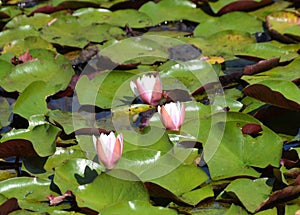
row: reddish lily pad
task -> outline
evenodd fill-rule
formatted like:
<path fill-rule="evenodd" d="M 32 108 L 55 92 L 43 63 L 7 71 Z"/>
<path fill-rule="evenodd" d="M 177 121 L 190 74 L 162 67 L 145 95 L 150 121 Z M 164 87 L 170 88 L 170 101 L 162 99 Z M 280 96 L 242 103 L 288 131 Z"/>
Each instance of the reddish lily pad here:
<path fill-rule="evenodd" d="M 259 100 L 273 105 L 291 110 L 300 111 L 300 103 L 299 105 L 300 97 L 300 91 L 298 87 L 293 83 L 289 81 L 281 80 L 265 80 L 252 85 L 246 87 L 243 91 L 245 95 L 250 96 Z"/>

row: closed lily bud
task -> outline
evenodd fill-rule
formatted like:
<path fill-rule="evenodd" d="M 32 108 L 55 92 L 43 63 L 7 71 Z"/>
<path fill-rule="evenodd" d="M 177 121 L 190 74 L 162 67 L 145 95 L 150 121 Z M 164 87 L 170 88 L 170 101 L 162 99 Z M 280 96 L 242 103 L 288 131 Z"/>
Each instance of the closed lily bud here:
<path fill-rule="evenodd" d="M 163 124 L 167 130 L 173 130 L 178 131 L 183 123 L 185 115 L 185 108 L 184 103 L 177 102 L 177 103 L 172 102 L 161 106 L 158 106 L 158 112 L 161 120 Z"/>
<path fill-rule="evenodd" d="M 97 137 L 93 135 L 93 142 L 97 152 L 99 161 L 108 169 L 113 169 L 121 157 L 123 150 L 123 138 L 122 134 L 118 134 L 116 138 L 115 134 L 112 132 L 108 135 L 101 133 L 99 137 L 97 139 Z"/>
<path fill-rule="evenodd" d="M 152 105 L 158 105 L 161 99 L 162 95 L 162 84 L 159 73 L 155 74 L 157 75 L 150 74 L 152 75 L 144 75 L 140 78 L 137 79 L 135 84 L 132 80 L 130 83 L 130 86 L 135 95 L 140 97 L 145 103 Z"/>

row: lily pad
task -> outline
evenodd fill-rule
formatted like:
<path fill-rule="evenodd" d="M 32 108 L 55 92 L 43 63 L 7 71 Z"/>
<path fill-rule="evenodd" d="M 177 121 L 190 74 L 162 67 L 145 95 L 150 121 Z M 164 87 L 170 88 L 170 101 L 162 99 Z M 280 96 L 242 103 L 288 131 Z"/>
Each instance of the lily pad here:
<path fill-rule="evenodd" d="M 222 197 L 224 193 L 233 192 L 239 199 L 249 212 L 254 213 L 261 203 L 267 199 L 270 194 L 272 190 L 272 186 L 267 185 L 267 178 L 261 178 L 259 179 L 254 180 L 246 179 L 237 179 L 230 183 L 225 189 L 218 197 L 218 199 L 222 199 Z"/>
<path fill-rule="evenodd" d="M 115 37 L 118 38 L 122 36 L 123 32 L 120 28 L 105 24 L 94 25 L 82 26 L 75 17 L 70 15 L 58 18 L 52 25 L 44 27 L 41 33 L 41 37 L 46 40 L 52 43 L 61 45 L 62 46 L 68 46 L 82 48 L 90 42 L 99 42 L 99 43 L 104 41 Z"/>
<path fill-rule="evenodd" d="M 107 174 L 104 173 L 96 177 L 92 183 L 80 186 L 74 191 L 77 201 L 79 207 L 88 207 L 99 212 L 110 205 L 125 201 L 131 201 L 136 200 L 145 201 L 149 201 L 149 197 L 147 192 L 142 182 L 139 181 L 137 177 L 126 171 L 115 170 Z M 117 177 L 119 176 L 122 178 L 127 178 L 127 180 L 121 179 Z M 94 191 L 97 190 L 97 192 Z"/>
<path fill-rule="evenodd" d="M 24 50 L 35 49 L 47 49 L 52 51 L 56 51 L 55 50 L 52 45 L 52 44 L 44 40 L 39 37 L 31 36 L 28 37 L 13 41 L 11 43 L 7 44 L 3 47 L 3 53 L 11 52 L 15 54 L 13 55 L 20 55 L 24 53 Z"/>
<path fill-rule="evenodd" d="M 281 34 L 284 39 L 290 40 L 289 37 L 291 37 L 292 41 L 295 39 L 299 41 L 300 40 L 300 36 L 299 23 L 300 25 L 299 18 L 299 12 L 290 10 L 285 10 L 287 11 L 282 11 L 273 13 L 267 16 L 266 21 L 267 26 L 270 31 L 273 32 L 271 31 L 277 32 L 274 34 Z M 280 38 L 278 39 L 283 39 L 281 38 Z"/>
<path fill-rule="evenodd" d="M 247 1 L 229 0 L 218 0 L 220 1 L 215 1 L 209 2 L 209 4 L 214 13 L 218 14 L 222 14 L 234 11 L 241 10 L 249 10 L 261 7 L 268 4 L 272 3 L 272 1 L 268 0 L 251 0 Z"/>
<path fill-rule="evenodd" d="M 8 29 L 4 31 L 0 32 L 0 47 L 4 46 L 4 45 L 9 43 L 12 41 L 22 39 L 29 36 L 39 36 L 39 32 L 33 27 L 29 25 L 24 25 L 26 26 L 22 26 L 12 29 Z"/>
<path fill-rule="evenodd" d="M 18 139 L 27 140 L 31 142 L 33 146 L 35 151 L 42 157 L 52 155 L 55 151 L 56 142 L 56 137 L 60 129 L 44 121 L 42 122 L 38 122 L 36 125 L 34 120 L 31 122 L 34 124 L 27 129 L 14 129 L 11 131 L 5 134 L 1 139 L 1 143 L 0 145 L 10 140 Z"/>
<path fill-rule="evenodd" d="M 5 27 L 9 29 L 14 28 L 16 28 L 22 26 L 29 25 L 33 27 L 37 30 L 38 30 L 43 27 L 50 21 L 53 19 L 50 15 L 39 13 L 37 13 L 33 15 L 35 16 L 27 17 L 26 15 L 22 15 L 16 16 L 5 25 Z"/>
<path fill-rule="evenodd" d="M 56 91 L 62 90 L 66 88 L 74 72 L 71 66 L 69 61 L 64 57 L 62 55 L 58 55 L 48 50 L 31 50 L 30 53 L 33 58 L 39 57 L 38 60 L 23 63 L 16 66 L 10 72 L 9 70 L 5 71 L 6 77 L 0 81 L 0 85 L 7 91 L 17 91 L 21 92 L 25 90 L 25 88 L 35 81 L 42 81 L 47 82 L 47 86 L 51 86 L 52 89 Z"/>
<path fill-rule="evenodd" d="M 246 81 L 250 84 L 255 84 L 260 82 L 260 81 L 272 79 L 275 80 L 281 80 L 292 81 L 297 79 L 300 78 L 300 72 L 297 71 L 297 67 L 298 69 L 300 65 L 300 59 L 299 57 L 295 59 L 292 62 L 287 65 L 283 66 L 279 66 L 264 72 L 254 75 L 249 76 L 245 75 L 241 78 Z"/>
<path fill-rule="evenodd" d="M 262 26 L 262 22 L 255 17 L 248 14 L 249 13 L 241 12 L 231 12 L 233 13 L 226 14 L 220 17 L 208 19 L 208 20 L 198 25 L 194 31 L 194 36 L 199 37 L 203 37 L 208 38 L 212 35 L 219 32 L 226 30 L 236 30 L 246 32 L 253 34 L 256 32 L 262 32 L 263 30 Z M 243 22 L 239 21 L 243 19 Z M 211 27 L 214 26 L 214 28 Z"/>
<path fill-rule="evenodd" d="M 106 209 L 101 210 L 101 215 L 121 214 L 142 215 L 175 215 L 178 213 L 174 210 L 162 207 L 156 207 L 152 206 L 149 202 L 143 201 L 135 200 L 133 201 L 125 202 L 121 202 L 105 208 Z"/>
<path fill-rule="evenodd" d="M 50 191 L 49 187 L 50 185 L 50 181 L 48 180 L 44 180 L 36 178 L 24 177 L 16 177 L 18 178 L 13 178 L 0 182 L 0 193 L 8 198 L 16 198 L 20 200 L 30 200 L 41 201 L 45 201 L 47 200 L 46 196 L 51 195 L 55 195 L 55 193 L 51 191 Z"/>
<path fill-rule="evenodd" d="M 80 158 L 72 158 L 61 165 L 55 168 L 55 170 L 54 183 L 59 187 L 61 192 L 64 193 L 68 190 L 74 191 L 75 190 L 81 185 L 90 183 L 99 175 L 97 174 L 101 174 L 101 170 L 103 170 L 100 165 L 90 160 L 88 160 Z"/>
<path fill-rule="evenodd" d="M 245 46 L 241 49 L 236 50 L 235 53 L 236 56 L 243 57 L 247 58 L 248 57 L 256 59 L 263 59 L 280 58 L 280 62 L 284 62 L 292 60 L 297 57 L 298 57 L 297 50 L 293 51 L 294 50 L 289 50 L 284 47 L 279 47 L 271 43 L 261 43 L 249 44 Z"/>
<path fill-rule="evenodd" d="M 100 9 L 88 8 L 84 8 L 86 9 L 80 9 L 74 12 L 72 15 L 77 17 L 79 18 L 78 20 L 81 25 L 88 25 L 98 23 L 105 23 L 117 26 L 124 27 L 128 25 L 132 28 L 142 28 L 152 26 L 152 20 L 145 14 L 136 10 L 131 9 L 119 10 L 112 12 L 108 10 Z"/>
<path fill-rule="evenodd" d="M 195 22 L 202 22 L 206 20 L 206 19 L 210 17 L 200 9 L 196 8 L 195 4 L 189 1 L 185 0 L 161 0 L 163 1 L 159 1 L 159 3 L 155 3 L 151 1 L 144 4 L 142 6 L 139 10 L 139 11 L 144 13 L 151 17 L 153 25 L 156 25 L 162 22 L 167 21 L 172 21 L 187 20 Z M 172 11 L 172 13 L 169 12 Z"/>
<path fill-rule="evenodd" d="M 264 168 L 270 165 L 278 167 L 281 155 L 282 142 L 280 137 L 275 133 L 265 126 L 261 125 L 263 131 L 259 136 L 253 137 L 251 135 L 243 134 L 241 129 L 245 125 L 250 123 L 261 124 L 255 119 L 245 114 L 237 113 L 230 113 L 226 119 L 226 123 L 222 122 L 224 119 L 219 122 L 216 118 L 215 123 L 211 128 L 213 135 L 205 144 L 204 149 L 204 158 L 208 165 L 212 179 L 215 180 L 244 175 L 255 177 L 259 177 L 259 173 L 255 171 L 252 167 Z M 270 150 L 263 150 L 266 146 Z M 218 139 L 222 133 L 222 139 Z M 222 116 L 221 113 L 216 115 Z M 213 139 L 214 136 L 218 138 Z"/>
<path fill-rule="evenodd" d="M 117 106 L 124 105 L 124 101 L 126 102 L 125 95 L 126 97 L 131 90 L 130 87 L 130 81 L 134 74 L 127 72 L 118 72 L 112 71 L 114 72 L 108 72 L 97 74 L 93 80 L 89 80 L 87 76 L 82 76 L 79 80 L 76 85 L 76 90 L 80 104 L 84 104 L 95 105 L 104 109 L 106 108 L 110 108 L 113 106 Z M 128 103 L 132 103 L 129 100 Z"/>
<path fill-rule="evenodd" d="M 245 95 L 250 96 L 259 100 L 273 105 L 291 110 L 300 111 L 300 103 L 299 105 L 300 97 L 300 91 L 298 87 L 293 82 L 282 80 L 265 80 L 249 86 L 244 89 L 243 91 Z"/>

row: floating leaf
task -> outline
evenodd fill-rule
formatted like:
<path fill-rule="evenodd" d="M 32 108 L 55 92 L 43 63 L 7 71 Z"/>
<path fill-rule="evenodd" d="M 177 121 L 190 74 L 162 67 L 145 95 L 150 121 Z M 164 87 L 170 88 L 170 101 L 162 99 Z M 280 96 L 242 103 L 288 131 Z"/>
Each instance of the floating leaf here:
<path fill-rule="evenodd" d="M 214 13 L 219 14 L 219 15 L 222 14 L 234 11 L 238 11 L 249 10 L 261 7 L 268 4 L 272 3 L 272 1 L 268 0 L 250 0 L 246 1 L 232 0 L 218 0 L 220 1 L 210 2 L 209 3 L 209 4 Z"/>
<path fill-rule="evenodd" d="M 136 10 L 130 9 L 119 10 L 112 12 L 108 10 L 100 9 L 88 8 L 86 8 L 75 11 L 72 15 L 80 18 L 78 20 L 81 25 L 88 25 L 98 23 L 105 23 L 117 26 L 124 27 L 128 25 L 132 28 L 141 28 L 148 27 L 152 25 L 152 22 L 150 18 L 145 14 Z"/>
<path fill-rule="evenodd" d="M 83 48 L 85 46 L 90 42 L 102 42 L 109 39 L 116 37 L 120 37 L 124 33 L 120 28 L 116 27 L 106 24 L 82 26 L 75 17 L 70 15 L 68 16 L 60 17 L 51 25 L 43 28 L 41 35 L 42 38 L 52 43 L 58 44 L 62 46 L 67 46 Z"/>
<path fill-rule="evenodd" d="M 53 19 L 50 15 L 39 13 L 37 13 L 33 15 L 35 16 L 27 17 L 26 15 L 22 15 L 16 16 L 5 25 L 5 27 L 9 29 L 12 28 L 16 28 L 22 26 L 29 25 L 37 30 L 38 30 L 48 23 L 50 21 Z"/>
<path fill-rule="evenodd" d="M 263 31 L 262 26 L 262 22 L 253 16 L 250 15 L 244 12 L 231 12 L 233 13 L 226 14 L 220 17 L 214 18 L 209 19 L 204 22 L 202 22 L 198 25 L 194 31 L 194 36 L 199 37 L 203 37 L 208 38 L 212 35 L 219 32 L 226 30 L 237 30 L 243 32 L 247 32 L 252 34 L 256 32 L 260 32 Z M 243 22 L 239 22 L 242 18 Z M 214 28 L 210 27 L 214 25 Z"/>
<path fill-rule="evenodd" d="M 171 209 L 160 207 L 155 207 L 153 206 L 149 203 L 145 201 L 134 200 L 134 201 L 125 202 L 121 202 L 105 208 L 106 209 L 101 210 L 101 215 L 121 214 L 140 215 L 140 214 L 145 215 L 176 215 L 177 213 L 176 211 Z"/>
<path fill-rule="evenodd" d="M 249 86 L 244 89 L 243 91 L 245 95 L 250 96 L 264 102 L 280 107 L 292 110 L 300 111 L 300 103 L 299 105 L 300 97 L 300 91 L 298 87 L 293 82 L 282 80 L 265 80 Z"/>
<path fill-rule="evenodd" d="M 204 158 L 208 165 L 212 179 L 216 180 L 231 177 L 243 175 L 258 177 L 259 175 L 252 167 L 266 168 L 269 165 L 278 166 L 280 160 L 282 143 L 281 138 L 265 126 L 261 125 L 263 130 L 261 135 L 254 138 L 249 135 L 244 135 L 241 130 L 243 126 L 250 123 L 261 124 L 259 121 L 245 114 L 235 113 L 231 113 L 226 116 L 226 121 L 225 125 L 223 119 L 215 119 L 213 125 L 211 128 L 213 136 L 205 143 L 204 150 Z M 216 118 L 222 117 L 222 113 L 216 114 Z M 223 135 L 222 139 L 219 139 L 221 134 Z M 267 146 L 268 150 L 264 150 Z"/>
<path fill-rule="evenodd" d="M 20 55 L 24 53 L 24 50 L 35 49 L 47 49 L 53 51 L 54 51 L 52 44 L 44 40 L 39 37 L 31 36 L 28 37 L 13 41 L 11 43 L 7 44 L 3 47 L 3 51 L 2 53 L 12 52 L 13 53 L 16 55 Z"/>
<path fill-rule="evenodd" d="M 36 178 L 24 177 L 16 177 L 18 178 L 13 178 L 0 182 L 0 193 L 8 198 L 16 198 L 20 200 L 30 200 L 43 201 L 47 201 L 46 196 L 51 195 L 55 195 L 55 193 L 51 191 L 50 191 L 49 187 L 50 185 L 50 181 L 48 180 L 44 180 Z"/>
<path fill-rule="evenodd" d="M 254 213 L 260 204 L 267 199 L 270 194 L 272 190 L 272 186 L 267 185 L 267 178 L 262 178 L 254 180 L 247 179 L 243 178 L 245 179 L 237 179 L 230 183 L 225 189 L 219 196 L 218 199 L 222 199 L 222 197 L 224 193 L 233 192 L 239 199 L 249 212 Z"/>
<path fill-rule="evenodd" d="M 78 158 L 72 158 L 61 165 L 55 168 L 55 170 L 54 183 L 59 187 L 61 192 L 64 193 L 68 190 L 74 191 L 75 190 L 81 185 L 90 183 L 100 174 L 102 169 L 99 164 L 89 160 Z"/>
<path fill-rule="evenodd" d="M 4 46 L 4 45 L 9 43 L 12 41 L 22 39 L 29 36 L 39 36 L 39 32 L 35 29 L 29 25 L 24 25 L 26 26 L 22 26 L 12 29 L 10 29 L 0 32 L 0 47 Z"/>
<path fill-rule="evenodd" d="M 0 81 L 1 86 L 8 91 L 17 91 L 22 92 L 28 86 L 35 81 L 42 81 L 47 82 L 47 86 L 51 86 L 52 90 L 58 91 L 66 88 L 74 72 L 71 66 L 69 61 L 64 57 L 62 55 L 58 55 L 48 50 L 41 50 L 31 50 L 30 53 L 34 59 L 35 58 L 38 57 L 39 60 L 25 63 L 17 65 L 12 71 L 5 71 L 6 75 L 5 79 Z"/>
<path fill-rule="evenodd" d="M 39 124 L 38 124 L 31 126 L 27 129 L 14 129 L 11 131 L 5 134 L 1 139 L 1 145 L 9 144 L 10 141 L 17 141 L 13 144 L 13 146 L 17 146 L 19 142 L 22 146 L 22 142 L 23 141 L 18 141 L 18 139 L 30 141 L 32 144 L 37 154 L 43 157 L 44 156 L 48 156 L 54 153 L 56 144 L 55 145 L 56 137 L 60 129 L 44 121 Z M 22 147 L 29 148 L 30 151 L 30 145 L 25 141 L 26 144 Z M 7 145 L 8 149 L 10 149 L 10 145 Z M 26 155 L 26 151 L 24 151 L 25 153 Z"/>
<path fill-rule="evenodd" d="M 300 26 L 299 17 L 299 12 L 290 10 L 285 10 L 287 11 L 282 11 L 273 13 L 267 16 L 266 18 L 266 22 L 267 26 L 271 33 L 276 34 L 273 36 L 275 36 L 279 37 L 279 39 L 283 39 L 288 41 L 291 42 L 295 39 L 299 41 L 300 39 L 300 31 L 299 24 Z"/>
<path fill-rule="evenodd" d="M 298 57 L 297 51 L 290 50 L 286 49 L 289 47 L 279 47 L 271 43 L 257 43 L 253 44 L 250 44 L 245 46 L 241 49 L 235 51 L 235 55 L 240 57 L 244 57 L 246 58 L 248 57 L 256 59 L 263 59 L 280 58 L 280 62 L 283 62 L 292 60 L 297 57 Z"/>
<path fill-rule="evenodd" d="M 196 5 L 186 0 L 163 0 L 158 3 L 157 4 L 151 1 L 144 4 L 142 6 L 139 10 L 139 11 L 144 13 L 151 17 L 153 26 L 154 25 L 156 25 L 162 22 L 167 21 L 172 21 L 187 20 L 195 22 L 201 22 L 206 20 L 206 19 L 210 17 L 206 14 L 200 9 L 196 8 Z M 169 12 L 172 11 L 172 13 Z"/>
<path fill-rule="evenodd" d="M 112 71 L 114 72 L 108 72 L 97 74 L 93 80 L 89 80 L 87 76 L 82 76 L 79 80 L 76 85 L 76 90 L 80 104 L 84 104 L 95 105 L 104 109 L 106 108 L 110 108 L 114 106 L 124 105 L 124 99 L 126 102 L 125 96 L 128 96 L 128 92 L 131 92 L 130 85 L 130 81 L 134 74 L 127 72 Z M 129 100 L 128 103 L 132 103 Z M 129 116 L 125 114 L 124 116 Z M 132 100 L 134 99 L 132 96 Z"/>
<path fill-rule="evenodd" d="M 79 207 L 88 207 L 94 210 L 100 211 L 105 208 L 113 204 L 116 204 L 120 202 L 137 200 L 144 201 L 149 201 L 149 197 L 147 192 L 142 182 L 139 181 L 138 178 L 131 173 L 126 171 L 115 170 L 107 174 L 104 173 L 98 176 L 92 183 L 84 185 L 79 186 L 77 190 L 74 191 L 77 201 Z"/>

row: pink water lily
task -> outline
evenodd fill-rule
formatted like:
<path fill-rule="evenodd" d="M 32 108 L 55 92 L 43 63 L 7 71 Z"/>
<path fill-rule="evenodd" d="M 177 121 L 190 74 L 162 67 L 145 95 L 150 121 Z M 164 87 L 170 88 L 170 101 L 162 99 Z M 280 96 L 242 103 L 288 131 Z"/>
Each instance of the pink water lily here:
<path fill-rule="evenodd" d="M 158 105 L 161 99 L 162 95 L 162 84 L 159 73 L 148 75 L 144 75 L 140 78 L 137 79 L 135 84 L 133 81 L 130 82 L 130 86 L 135 95 L 140 97 L 145 103 L 152 105 Z"/>
<path fill-rule="evenodd" d="M 161 106 L 158 106 L 158 112 L 161 120 L 166 129 L 178 131 L 183 123 L 184 122 L 185 114 L 185 108 L 184 103 L 176 102 L 177 103 L 172 102 Z"/>
<path fill-rule="evenodd" d="M 121 157 L 123 150 L 123 146 L 124 144 L 123 139 L 123 135 L 118 133 L 117 138 L 113 132 L 109 132 L 111 133 L 108 135 L 101 133 L 99 137 L 97 139 L 97 137 L 93 135 L 93 142 L 95 147 L 97 151 L 99 161 L 108 169 L 113 169 Z"/>

